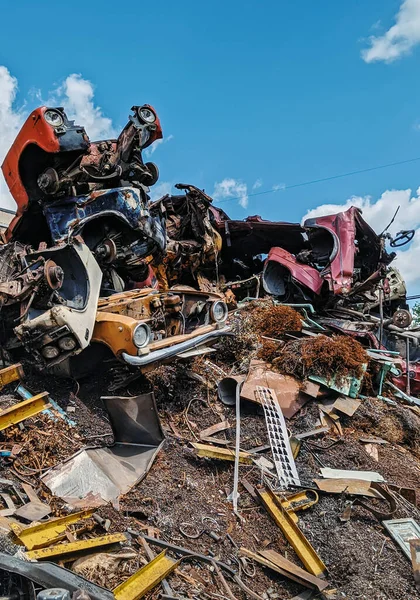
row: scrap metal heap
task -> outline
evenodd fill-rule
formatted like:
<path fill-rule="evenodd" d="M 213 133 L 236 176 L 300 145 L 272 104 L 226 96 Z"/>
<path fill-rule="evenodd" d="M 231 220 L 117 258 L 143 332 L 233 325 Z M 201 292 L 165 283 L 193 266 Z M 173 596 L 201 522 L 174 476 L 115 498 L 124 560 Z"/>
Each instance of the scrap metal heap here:
<path fill-rule="evenodd" d="M 133 106 L 129 120 L 117 139 L 91 142 L 84 129 L 68 119 L 62 107 L 40 107 L 28 117 L 1 167 L 18 209 L 0 244 L 0 343 L 4 368 L 0 373 L 0 423 L 0 595 L 8 600 L 136 600 L 155 597 L 160 584 L 164 600 L 247 598 L 255 600 L 356 597 L 413 600 L 420 586 L 419 430 L 420 426 L 420 328 L 412 326 L 405 283 L 393 263 L 396 253 L 386 250 L 411 242 L 415 231 L 376 235 L 355 206 L 338 214 L 306 220 L 303 224 L 267 221 L 258 216 L 233 221 L 205 192 L 190 184 L 177 184 L 178 193 L 151 203 L 148 189 L 158 181 L 157 165 L 143 162 L 142 151 L 163 135 L 158 117 L 151 105 Z M 35 365 L 23 385 L 23 367 L 16 360 Z M 127 390 L 125 396 L 109 396 L 117 388 Z M 53 387 L 55 399 L 43 389 L 46 382 Z M 411 559 L 414 577 L 406 567 Z"/>
<path fill-rule="evenodd" d="M 143 163 L 142 151 L 162 136 L 160 122 L 153 107 L 133 106 L 129 121 L 116 140 L 91 142 L 84 129 L 68 119 L 63 109 L 42 107 L 33 111 L 23 126 L 5 159 L 2 169 L 11 193 L 17 204 L 17 212 L 4 236 L 4 243 L 0 248 L 0 292 L 2 329 L 0 342 L 4 350 L 16 358 L 30 360 L 38 367 L 55 374 L 81 376 L 109 356 L 137 368 L 170 358 L 209 342 L 226 333 L 227 308 L 220 295 L 197 292 L 193 289 L 159 290 L 151 263 L 159 264 L 166 255 L 165 220 L 158 207 L 150 206 L 148 190 L 158 179 L 158 169 L 152 162 Z"/>
<path fill-rule="evenodd" d="M 304 305 L 316 314 L 321 327 L 363 338 L 366 346 L 383 347 L 417 359 L 420 332 L 405 329 L 411 324 L 404 281 L 391 264 L 396 255 L 384 246 L 398 247 L 411 241 L 415 231 L 403 231 L 393 240 L 386 231 L 378 236 L 363 219 L 360 210 L 354 207 L 335 215 L 309 219 L 304 224 L 272 222 L 255 215 L 242 221 L 231 220 L 223 210 L 214 206 L 212 198 L 193 185 L 177 184 L 180 195 L 168 195 L 151 204 L 148 192 L 160 177 L 155 164 L 143 161 L 142 151 L 163 136 L 157 112 L 150 105 L 134 106 L 129 120 L 117 139 L 91 142 L 84 129 L 68 119 L 63 108 L 39 107 L 28 117 L 6 157 L 1 169 L 18 208 L 0 246 L 0 296 L 2 329 L 0 343 L 12 359 L 32 361 L 39 368 L 60 375 L 81 377 L 103 360 L 113 358 L 128 369 L 148 369 L 186 353 L 199 352 L 227 333 L 228 308 L 234 309 L 241 300 L 269 295 L 282 304 Z"/>

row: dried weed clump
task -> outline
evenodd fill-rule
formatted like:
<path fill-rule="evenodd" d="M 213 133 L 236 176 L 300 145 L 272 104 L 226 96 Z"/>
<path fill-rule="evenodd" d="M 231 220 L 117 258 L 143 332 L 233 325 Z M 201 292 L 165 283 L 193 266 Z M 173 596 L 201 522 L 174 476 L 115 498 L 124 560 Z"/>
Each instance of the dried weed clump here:
<path fill-rule="evenodd" d="M 263 305 L 257 306 L 249 316 L 252 322 L 253 328 L 259 335 L 277 339 L 286 332 L 297 331 L 302 331 L 302 318 L 299 313 L 289 306 L 277 306 L 266 303 Z"/>
<path fill-rule="evenodd" d="M 280 350 L 284 345 L 284 342 L 263 338 L 262 340 L 262 344 L 257 353 L 257 358 L 261 359 L 269 363 L 272 363 L 274 359 L 278 357 Z"/>
<path fill-rule="evenodd" d="M 310 374 L 329 378 L 334 376 L 338 382 L 348 376 L 359 377 L 363 376 L 363 365 L 368 362 L 368 357 L 362 345 L 356 340 L 348 336 L 337 336 L 329 337 L 320 335 L 314 338 L 292 341 L 286 344 L 280 354 L 275 360 L 276 367 L 283 373 L 293 375 L 298 378 L 303 379 Z"/>

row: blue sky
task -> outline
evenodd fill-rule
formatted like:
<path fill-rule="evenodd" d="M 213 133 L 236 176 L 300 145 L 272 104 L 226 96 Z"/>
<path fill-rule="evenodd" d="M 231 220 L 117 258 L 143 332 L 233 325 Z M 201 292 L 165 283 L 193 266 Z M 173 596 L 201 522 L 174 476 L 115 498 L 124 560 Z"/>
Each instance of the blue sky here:
<path fill-rule="evenodd" d="M 245 0 L 202 2 L 184 0 L 173 2 L 158 0 L 151 4 L 84 2 L 59 3 L 22 1 L 4 3 L 0 37 L 0 62 L 19 83 L 13 108 L 22 116 L 38 104 L 36 89 L 45 100 L 71 74 L 78 74 L 94 86 L 94 104 L 116 129 L 124 125 L 132 104 L 150 103 L 158 109 L 166 139 L 153 154 L 163 183 L 190 182 L 213 194 L 216 184 L 228 179 L 243 187 L 218 188 L 221 205 L 236 219 L 254 213 L 273 220 L 300 221 L 307 211 L 326 204 L 344 204 L 350 196 L 370 197 L 373 204 L 387 190 L 417 189 L 420 185 L 420 161 L 325 183 L 249 198 L 246 209 L 222 194 L 246 189 L 248 195 L 257 181 L 261 184 L 257 191 L 420 156 L 420 82 L 419 75 L 420 0 L 373 0 L 344 3 L 334 0 L 289 2 L 274 0 L 258 3 Z M 420 209 L 416 209 L 416 226 L 420 224 Z"/>

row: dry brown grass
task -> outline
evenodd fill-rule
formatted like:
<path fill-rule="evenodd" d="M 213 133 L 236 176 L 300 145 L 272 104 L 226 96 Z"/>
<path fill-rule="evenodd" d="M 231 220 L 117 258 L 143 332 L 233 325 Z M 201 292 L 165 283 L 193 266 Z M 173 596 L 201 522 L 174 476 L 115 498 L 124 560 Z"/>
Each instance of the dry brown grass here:
<path fill-rule="evenodd" d="M 356 340 L 348 336 L 337 336 L 329 337 L 321 335 L 313 338 L 296 340 L 287 343 L 275 361 L 276 367 L 283 373 L 293 375 L 301 380 L 311 374 L 329 378 L 335 376 L 338 382 L 348 376 L 359 377 L 363 376 L 363 365 L 368 362 L 368 357 L 362 345 Z"/>

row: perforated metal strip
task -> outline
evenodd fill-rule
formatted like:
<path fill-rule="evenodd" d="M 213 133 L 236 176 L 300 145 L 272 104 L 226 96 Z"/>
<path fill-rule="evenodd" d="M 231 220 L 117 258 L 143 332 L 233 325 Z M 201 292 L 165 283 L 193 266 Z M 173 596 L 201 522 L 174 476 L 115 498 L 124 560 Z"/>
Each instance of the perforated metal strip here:
<path fill-rule="evenodd" d="M 300 482 L 288 437 L 286 425 L 284 417 L 280 407 L 277 401 L 276 394 L 273 389 L 261 386 L 257 386 L 255 394 L 257 398 L 261 403 L 263 407 L 273 458 L 278 476 L 280 489 L 286 488 L 290 485 L 300 485 Z"/>

